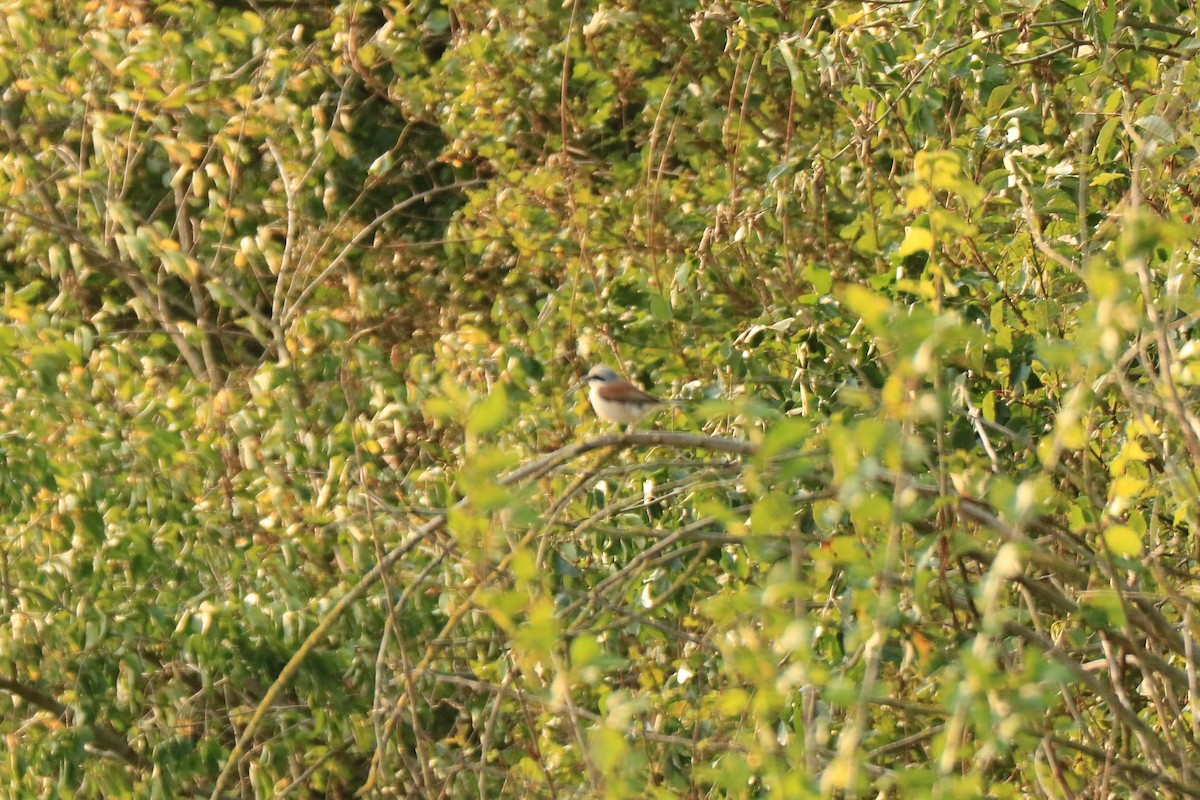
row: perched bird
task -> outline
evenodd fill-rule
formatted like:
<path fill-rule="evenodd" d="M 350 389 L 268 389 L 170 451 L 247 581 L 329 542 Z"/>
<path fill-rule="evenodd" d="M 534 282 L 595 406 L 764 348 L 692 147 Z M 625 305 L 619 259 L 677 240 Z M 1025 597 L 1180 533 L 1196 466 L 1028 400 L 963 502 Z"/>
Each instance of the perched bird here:
<path fill-rule="evenodd" d="M 587 381 L 590 387 L 589 400 L 598 417 L 611 422 L 631 424 L 653 409 L 664 404 L 662 401 L 646 393 L 629 382 L 622 379 L 610 368 L 603 366 L 595 366 L 588 372 Z"/>

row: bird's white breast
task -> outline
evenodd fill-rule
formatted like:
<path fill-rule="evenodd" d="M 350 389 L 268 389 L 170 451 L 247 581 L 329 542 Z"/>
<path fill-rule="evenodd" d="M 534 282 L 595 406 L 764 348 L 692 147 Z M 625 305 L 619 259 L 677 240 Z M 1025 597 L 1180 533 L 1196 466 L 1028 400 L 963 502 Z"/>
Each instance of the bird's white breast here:
<path fill-rule="evenodd" d="M 630 423 L 636 421 L 656 404 L 651 402 L 633 402 L 609 400 L 600 396 L 597 386 L 591 386 L 589 394 L 589 399 L 597 415 L 604 420 L 620 423 Z"/>

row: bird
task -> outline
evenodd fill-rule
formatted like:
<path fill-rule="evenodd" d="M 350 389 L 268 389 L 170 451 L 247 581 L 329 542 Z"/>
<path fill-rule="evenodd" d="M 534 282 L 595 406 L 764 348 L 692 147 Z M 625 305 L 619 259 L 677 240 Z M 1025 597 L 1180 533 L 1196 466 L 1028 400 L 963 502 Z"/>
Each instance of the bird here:
<path fill-rule="evenodd" d="M 662 401 L 620 378 L 616 372 L 606 366 L 596 365 L 588 372 L 586 379 L 589 385 L 589 400 L 598 417 L 607 421 L 631 425 L 654 408 L 664 405 Z"/>

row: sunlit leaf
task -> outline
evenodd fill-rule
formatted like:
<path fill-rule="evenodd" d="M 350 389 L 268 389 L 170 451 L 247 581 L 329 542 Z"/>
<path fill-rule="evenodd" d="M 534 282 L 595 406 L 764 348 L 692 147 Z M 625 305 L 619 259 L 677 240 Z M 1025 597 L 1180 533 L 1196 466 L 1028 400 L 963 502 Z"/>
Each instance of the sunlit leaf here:
<path fill-rule="evenodd" d="M 931 232 L 925 228 L 913 226 L 906 229 L 905 237 L 898 250 L 899 256 L 907 256 L 919 252 L 932 250 L 934 242 Z"/>
<path fill-rule="evenodd" d="M 1142 540 L 1129 526 L 1115 525 L 1106 529 L 1104 533 L 1104 541 L 1110 551 L 1119 556 L 1130 558 L 1135 557 L 1141 553 L 1142 547 Z"/>

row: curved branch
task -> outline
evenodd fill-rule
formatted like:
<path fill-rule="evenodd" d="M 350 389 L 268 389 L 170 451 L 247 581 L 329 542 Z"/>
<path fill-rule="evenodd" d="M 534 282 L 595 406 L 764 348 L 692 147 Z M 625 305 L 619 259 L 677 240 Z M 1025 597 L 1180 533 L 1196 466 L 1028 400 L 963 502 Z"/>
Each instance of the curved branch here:
<path fill-rule="evenodd" d="M 125 738 L 109 728 L 99 725 L 86 726 L 74 724 L 74 713 L 70 708 L 46 693 L 11 679 L 0 677 L 0 689 L 20 698 L 31 705 L 51 713 L 68 724 L 78 728 L 90 730 L 97 745 L 106 752 L 135 767 L 142 769 L 148 768 L 149 764 L 142 755 L 132 748 Z"/>
<path fill-rule="evenodd" d="M 442 528 L 447 522 L 447 514 L 439 514 L 418 528 L 403 542 L 391 550 L 339 598 L 296 651 L 264 695 L 233 747 L 212 791 L 212 800 L 218 800 L 262 723 L 267 712 L 297 673 L 302 664 L 345 613 L 377 583 L 390 568 L 427 537 Z M 750 456 L 758 451 L 758 445 L 747 441 L 670 431 L 650 431 L 599 436 L 552 451 L 500 477 L 500 485 L 507 486 L 545 475 L 556 467 L 591 451 L 606 448 L 621 449 L 658 446 L 704 449 Z M 469 502 L 469 497 L 456 503 L 455 508 L 465 508 Z"/>
<path fill-rule="evenodd" d="M 340 267 L 354 249 L 360 245 L 391 217 L 420 202 L 426 202 L 442 193 L 458 191 L 487 183 L 486 179 L 468 179 L 432 188 L 412 195 L 389 208 L 360 229 L 325 268 L 303 289 L 295 300 L 287 303 L 286 312 L 277 307 L 275 312 L 280 320 L 281 327 L 288 326 L 301 311 L 307 298 L 322 285 L 326 279 Z"/>
<path fill-rule="evenodd" d="M 529 478 L 541 477 L 561 465 L 593 450 L 611 448 L 619 450 L 634 447 L 646 447 L 661 446 L 679 448 L 694 448 L 740 455 L 753 455 L 758 452 L 759 446 L 749 441 L 671 431 L 648 431 L 600 436 L 554 450 L 531 462 L 518 468 L 500 480 L 503 486 Z"/>

